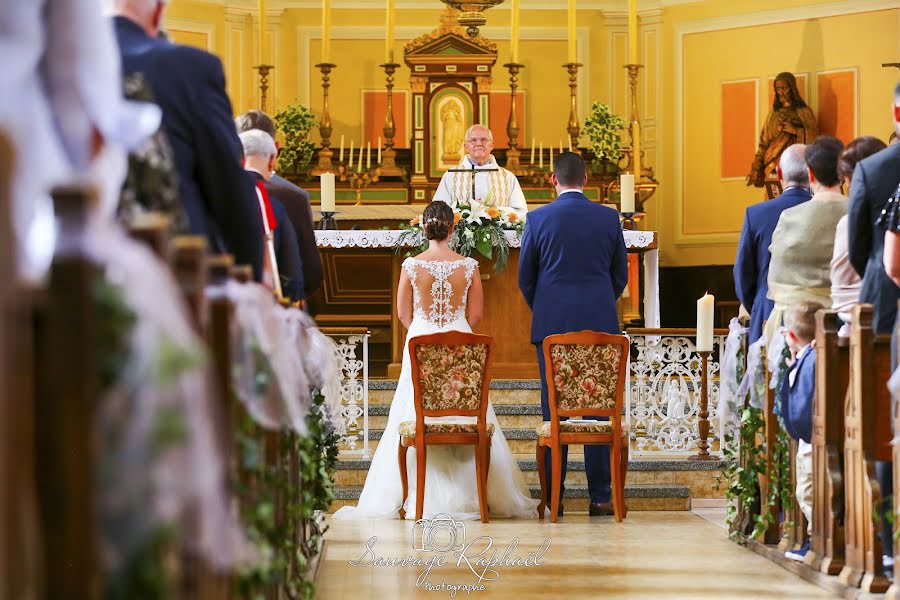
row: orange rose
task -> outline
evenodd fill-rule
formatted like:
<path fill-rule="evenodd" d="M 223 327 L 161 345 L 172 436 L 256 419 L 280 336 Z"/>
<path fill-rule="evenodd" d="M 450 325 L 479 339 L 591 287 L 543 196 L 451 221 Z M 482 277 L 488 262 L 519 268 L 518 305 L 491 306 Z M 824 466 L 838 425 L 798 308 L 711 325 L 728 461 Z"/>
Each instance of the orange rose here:
<path fill-rule="evenodd" d="M 486 209 L 486 213 L 491 219 L 499 217 L 500 213 L 500 211 L 497 207 L 493 206 L 491 206 Z"/>
<path fill-rule="evenodd" d="M 420 224 L 421 216 L 417 216 L 415 217 L 408 222 L 412 226 L 417 226 Z"/>
<path fill-rule="evenodd" d="M 513 223 L 517 222 L 519 218 L 516 212 L 510 212 L 507 217 L 509 221 Z"/>
<path fill-rule="evenodd" d="M 454 219 L 454 225 L 458 224 L 462 217 L 461 218 L 461 213 L 456 212 L 453 217 Z"/>

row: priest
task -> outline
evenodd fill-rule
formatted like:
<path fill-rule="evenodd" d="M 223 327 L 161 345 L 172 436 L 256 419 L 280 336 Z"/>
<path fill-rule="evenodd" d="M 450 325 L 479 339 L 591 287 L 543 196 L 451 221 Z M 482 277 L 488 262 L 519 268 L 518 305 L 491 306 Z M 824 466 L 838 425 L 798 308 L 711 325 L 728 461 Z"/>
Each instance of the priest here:
<path fill-rule="evenodd" d="M 466 155 L 457 168 L 446 171 L 432 200 L 442 200 L 454 208 L 458 204 L 470 204 L 473 200 L 480 204 L 511 208 L 520 217 L 525 217 L 528 209 L 524 195 L 516 176 L 511 172 L 499 166 L 491 153 L 493 149 L 493 139 L 491 131 L 483 125 L 472 125 L 465 134 Z"/>

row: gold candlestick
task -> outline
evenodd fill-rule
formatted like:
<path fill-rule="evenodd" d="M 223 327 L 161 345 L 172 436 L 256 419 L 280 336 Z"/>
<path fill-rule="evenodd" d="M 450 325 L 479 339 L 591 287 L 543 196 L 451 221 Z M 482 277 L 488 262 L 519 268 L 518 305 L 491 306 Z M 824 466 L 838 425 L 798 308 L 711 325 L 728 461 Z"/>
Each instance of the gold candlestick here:
<path fill-rule="evenodd" d="M 406 171 L 396 165 L 396 152 L 393 148 L 395 144 L 394 139 L 396 132 L 395 124 L 392 106 L 392 90 L 394 86 L 394 74 L 400 65 L 392 61 L 379 65 L 384 69 L 386 76 L 387 104 L 383 132 L 385 140 L 384 145 L 385 149 L 382 155 L 380 166 L 380 175 L 405 177 Z"/>
<path fill-rule="evenodd" d="M 644 173 L 644 169 L 641 165 L 641 156 L 640 139 L 635 137 L 635 130 L 639 131 L 640 124 L 639 120 L 638 101 L 638 93 L 637 91 L 639 70 L 644 66 L 639 64 L 628 64 L 624 66 L 628 70 L 629 83 L 631 95 L 631 109 L 629 133 L 629 137 L 631 141 L 631 145 L 623 151 L 628 159 L 625 171 L 634 173 L 636 184 L 640 180 Z"/>
<path fill-rule="evenodd" d="M 516 105 L 516 90 L 518 86 L 518 75 L 524 65 L 516 62 L 513 62 L 502 65 L 510 72 L 510 90 L 511 96 L 510 113 L 507 125 L 508 144 L 509 148 L 507 152 L 507 163 L 506 168 L 516 175 L 521 174 L 520 157 L 520 152 L 517 147 L 519 143 L 517 139 L 519 130 L 517 122 Z"/>
<path fill-rule="evenodd" d="M 321 148 L 319 152 L 319 160 L 317 165 L 311 174 L 315 176 L 333 170 L 332 161 L 333 151 L 330 149 L 332 128 L 329 112 L 329 94 L 328 90 L 330 86 L 330 73 L 336 66 L 336 64 L 326 62 L 315 65 L 322 72 L 323 104 L 322 114 L 319 126 L 319 130 L 321 139 Z"/>
<path fill-rule="evenodd" d="M 253 68 L 258 71 L 259 76 L 260 102 L 260 110 L 265 113 L 267 110 L 267 101 L 268 79 L 270 72 L 275 69 L 274 65 L 258 65 Z"/>
<path fill-rule="evenodd" d="M 360 206 L 362 202 L 361 196 L 363 191 L 371 184 L 378 182 L 383 171 L 380 165 L 375 165 L 374 167 L 359 171 L 353 169 L 351 164 L 349 167 L 342 163 L 337 165 L 335 173 L 337 180 L 349 183 L 351 188 L 356 192 L 356 201 L 355 205 Z"/>
<path fill-rule="evenodd" d="M 580 153 L 578 140 L 580 133 L 580 126 L 577 114 L 577 86 L 578 70 L 582 65 L 581 63 L 571 62 L 563 65 L 566 68 L 569 75 L 570 99 L 570 107 L 569 120 L 567 130 L 570 136 L 571 144 L 574 152 Z"/>

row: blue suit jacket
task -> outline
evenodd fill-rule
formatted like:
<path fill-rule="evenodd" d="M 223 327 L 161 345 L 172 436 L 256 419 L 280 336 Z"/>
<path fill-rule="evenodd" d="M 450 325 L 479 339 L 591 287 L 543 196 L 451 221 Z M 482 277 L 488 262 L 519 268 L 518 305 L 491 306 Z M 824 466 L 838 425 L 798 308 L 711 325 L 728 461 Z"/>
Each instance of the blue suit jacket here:
<path fill-rule="evenodd" d="M 883 263 L 884 241 L 884 229 L 874 223 L 900 183 L 900 145 L 894 145 L 860 161 L 855 168 L 850 191 L 848 212 L 849 258 L 854 268 L 863 279 L 860 295 L 860 302 L 873 304 L 873 324 L 877 333 L 890 333 L 894 327 L 900 290 L 886 274 Z"/>
<path fill-rule="evenodd" d="M 224 70 L 218 58 L 206 52 L 148 36 L 140 26 L 125 17 L 114 17 L 114 26 L 125 74 L 142 73 L 163 113 L 162 126 L 172 147 L 179 181 L 179 197 L 188 217 L 191 233 L 207 236 L 213 249 L 233 253 L 238 264 L 251 264 L 258 279 L 261 272 L 263 245 L 262 222 L 252 180 L 240 165 L 240 144 L 232 118 L 232 108 L 225 90 Z"/>
<path fill-rule="evenodd" d="M 764 323 L 774 307 L 774 302 L 766 298 L 768 289 L 767 278 L 771 256 L 769 250 L 772 236 L 782 212 L 810 199 L 811 195 L 808 190 L 800 188 L 789 188 L 780 196 L 774 199 L 749 206 L 746 211 L 733 271 L 736 292 L 738 298 L 751 315 L 749 337 L 750 344 L 756 341 L 761 335 Z"/>
<path fill-rule="evenodd" d="M 815 395 L 816 373 L 816 355 L 815 348 L 809 348 L 794 369 L 797 373 L 791 386 L 789 376 L 785 376 L 780 396 L 781 408 L 781 413 L 787 432 L 792 438 L 811 443 L 812 435 L 813 406 Z"/>
<path fill-rule="evenodd" d="M 628 276 L 626 250 L 618 216 L 615 210 L 593 203 L 580 193 L 570 192 L 560 196 L 553 202 L 528 213 L 520 254 L 518 278 L 519 288 L 533 313 L 531 342 L 538 345 L 547 335 L 585 330 L 620 333 L 616 302 L 626 285 Z"/>

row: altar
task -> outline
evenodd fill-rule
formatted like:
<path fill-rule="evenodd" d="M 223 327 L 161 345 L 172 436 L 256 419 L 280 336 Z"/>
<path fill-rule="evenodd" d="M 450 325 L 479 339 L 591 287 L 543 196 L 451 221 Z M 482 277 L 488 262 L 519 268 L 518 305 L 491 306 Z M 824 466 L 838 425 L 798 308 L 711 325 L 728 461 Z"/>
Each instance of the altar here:
<path fill-rule="evenodd" d="M 315 232 L 325 271 L 325 281 L 316 321 L 322 326 L 365 326 L 372 331 L 373 348 L 369 352 L 373 363 L 383 362 L 383 374 L 395 379 L 399 374 L 406 331 L 396 316 L 396 295 L 401 263 L 406 252 L 395 250 L 402 231 L 396 229 L 366 230 L 331 230 Z M 493 262 L 478 256 L 485 296 L 485 316 L 474 331 L 494 337 L 495 342 L 492 377 L 500 379 L 533 379 L 539 376 L 535 350 L 530 341 L 531 313 L 518 289 L 517 274 L 520 241 L 512 231 L 506 235 L 511 247 L 507 268 L 498 274 L 493 271 Z M 643 320 L 645 327 L 659 328 L 658 258 L 658 239 L 656 231 L 624 231 L 627 252 L 642 257 L 642 280 L 639 287 L 641 291 Z M 373 375 L 380 370 L 375 366 Z"/>

